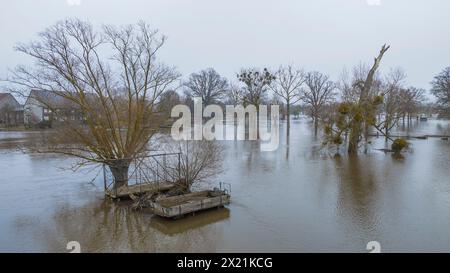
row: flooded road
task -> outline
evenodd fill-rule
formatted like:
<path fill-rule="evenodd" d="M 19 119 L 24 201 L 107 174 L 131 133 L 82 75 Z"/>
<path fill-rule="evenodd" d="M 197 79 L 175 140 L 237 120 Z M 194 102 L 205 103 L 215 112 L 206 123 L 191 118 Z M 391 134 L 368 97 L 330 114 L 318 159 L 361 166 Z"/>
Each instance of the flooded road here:
<path fill-rule="evenodd" d="M 280 134 L 280 147 L 274 152 L 261 152 L 258 142 L 252 141 L 225 142 L 224 172 L 214 181 L 232 183 L 232 203 L 228 208 L 211 210 L 173 222 L 156 217 L 149 213 L 132 211 L 124 204 L 114 203 L 103 198 L 103 181 L 98 169 L 83 169 L 76 173 L 67 169 L 74 163 L 73 159 L 57 155 L 25 154 L 14 149 L 15 145 L 41 137 L 41 133 L 0 132 L 0 251 L 27 252 L 66 252 L 67 241 L 80 241 L 82 252 L 321 252 L 367 252 L 366 245 L 369 241 L 380 241 L 382 252 L 450 251 L 450 142 L 435 137 L 424 140 L 411 140 L 412 150 L 400 158 L 376 150 L 354 157 L 331 157 L 320 151 L 320 141 L 311 134 L 311 124 L 305 120 L 293 121 L 288 142 L 283 125 Z M 417 122 L 409 129 L 412 134 L 444 134 L 449 132 L 450 125 L 448 121 Z M 384 138 L 373 140 L 373 148 L 385 148 Z M 400 128 L 402 134 L 408 130 Z"/>

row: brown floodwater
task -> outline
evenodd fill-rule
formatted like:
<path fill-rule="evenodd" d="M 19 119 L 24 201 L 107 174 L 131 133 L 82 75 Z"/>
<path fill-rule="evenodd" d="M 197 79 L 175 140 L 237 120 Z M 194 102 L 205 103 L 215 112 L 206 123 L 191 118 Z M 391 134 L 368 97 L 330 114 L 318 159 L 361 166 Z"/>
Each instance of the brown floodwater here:
<path fill-rule="evenodd" d="M 385 148 L 384 138 L 373 139 L 373 149 L 369 153 L 351 157 L 346 156 L 334 157 L 321 150 L 321 141 L 312 135 L 311 124 L 305 120 L 297 120 L 292 123 L 290 137 L 286 137 L 282 123 L 280 148 L 273 152 L 262 152 L 257 141 L 225 142 L 224 171 L 212 183 L 227 182 L 232 184 L 232 202 L 227 208 L 210 210 L 175 221 L 165 220 L 144 211 L 138 212 L 130 210 L 126 204 L 109 201 L 104 198 L 102 179 L 99 168 L 86 168 L 76 172 L 68 170 L 75 160 L 63 156 L 43 154 L 25 154 L 14 147 L 43 137 L 43 133 L 17 132 L 0 132 L 0 252 L 68 252 L 65 245 L 70 241 L 80 241 L 82 252 L 352 252 L 367 252 L 366 245 L 369 241 L 379 241 L 383 252 L 450 251 L 450 142 L 439 138 L 423 140 L 411 140 L 412 149 L 399 158 L 374 149 Z M 408 128 L 399 128 L 399 133 L 424 134 L 449 134 L 450 121 L 430 120 L 426 122 L 416 122 Z"/>

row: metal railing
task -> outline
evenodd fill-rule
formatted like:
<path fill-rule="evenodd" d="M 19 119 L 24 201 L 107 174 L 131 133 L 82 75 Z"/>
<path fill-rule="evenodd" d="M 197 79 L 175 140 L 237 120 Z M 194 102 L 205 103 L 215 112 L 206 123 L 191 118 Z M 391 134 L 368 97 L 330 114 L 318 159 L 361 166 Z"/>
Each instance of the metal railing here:
<path fill-rule="evenodd" d="M 223 182 L 219 182 L 219 190 L 223 190 L 226 194 L 231 194 L 231 184 L 229 183 Z"/>
<path fill-rule="evenodd" d="M 165 182 L 174 183 L 180 179 L 181 179 L 181 153 L 158 153 L 156 154 L 151 154 L 131 159 L 130 166 L 128 172 L 128 186 L 140 186 L 144 184 Z M 115 195 L 117 195 L 117 188 L 114 187 L 115 181 L 111 171 L 107 165 L 103 163 L 103 172 L 104 188 L 105 192 L 111 190 L 115 191 Z"/>

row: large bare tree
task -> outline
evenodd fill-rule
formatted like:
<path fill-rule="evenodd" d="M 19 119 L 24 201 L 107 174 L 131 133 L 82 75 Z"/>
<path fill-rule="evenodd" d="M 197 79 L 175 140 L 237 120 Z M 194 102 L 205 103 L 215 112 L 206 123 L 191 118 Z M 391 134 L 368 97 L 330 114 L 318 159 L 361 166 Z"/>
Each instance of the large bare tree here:
<path fill-rule="evenodd" d="M 255 106 L 257 112 L 259 113 L 259 109 L 261 104 L 267 99 L 267 92 L 271 83 L 276 78 L 266 67 L 262 71 L 253 67 L 249 69 L 242 69 L 240 73 L 237 76 L 238 80 L 244 84 L 242 91 L 242 101 L 244 105 L 251 105 Z M 259 123 L 260 119 L 258 114 L 257 119 L 257 138 L 259 139 L 260 136 L 259 131 Z"/>
<path fill-rule="evenodd" d="M 160 35 L 143 22 L 122 27 L 106 26 L 97 31 L 91 24 L 77 19 L 69 19 L 59 22 L 40 33 L 38 40 L 16 46 L 16 50 L 32 58 L 36 64 L 32 67 L 19 66 L 13 71 L 8 81 L 22 87 L 21 93 L 34 89 L 46 90 L 72 104 L 81 113 L 83 121 L 81 124 L 65 120 L 64 124 L 52 137 L 53 141 L 42 151 L 61 153 L 81 158 L 83 162 L 105 163 L 110 169 L 114 177 L 115 187 L 128 185 L 128 170 L 132 159 L 146 152 L 148 148 L 148 142 L 159 127 L 160 117 L 156 112 L 156 105 L 160 97 L 172 83 L 179 78 L 179 74 L 172 68 L 159 63 L 156 58 L 158 52 L 165 42 L 165 37 Z M 40 103 L 47 103 L 43 99 Z"/>
<path fill-rule="evenodd" d="M 312 72 L 308 72 L 305 76 L 305 82 L 306 88 L 303 89 L 301 95 L 301 99 L 310 109 L 310 115 L 313 120 L 314 124 L 315 132 L 317 132 L 318 122 L 324 108 L 328 104 L 332 101 L 335 95 L 334 91 L 335 85 L 329 78 L 329 76 L 316 71 Z"/>
<path fill-rule="evenodd" d="M 327 137 L 326 142 L 335 144 L 339 147 L 346 139 L 348 145 L 347 149 L 349 154 L 354 154 L 358 153 L 360 141 L 365 140 L 365 151 L 367 151 L 369 131 L 377 122 L 376 117 L 379 107 L 383 102 L 383 97 L 379 93 L 379 83 L 376 77 L 378 68 L 384 55 L 390 47 L 383 45 L 371 68 L 366 73 L 364 69 L 358 69 L 359 73 L 353 74 L 356 76 L 351 83 L 346 85 L 343 93 L 344 101 L 336 106 L 336 114 L 328 118 L 325 127 L 325 133 Z"/>
<path fill-rule="evenodd" d="M 302 70 L 296 69 L 291 66 L 286 66 L 288 67 L 281 66 L 275 74 L 276 79 L 272 83 L 270 86 L 273 92 L 283 100 L 286 106 L 287 132 L 289 132 L 290 128 L 290 107 L 295 104 L 301 99 L 300 92 L 302 86 L 305 81 L 305 75 Z"/>
<path fill-rule="evenodd" d="M 372 96 L 373 92 L 371 92 L 374 84 L 377 70 L 384 55 L 390 47 L 390 46 L 383 45 L 377 57 L 374 58 L 374 62 L 363 81 L 356 83 L 358 89 L 360 90 L 359 95 L 359 99 L 356 104 L 354 116 L 351 121 L 351 128 L 349 136 L 349 145 L 348 150 L 350 154 L 357 154 L 359 143 L 363 136 L 367 145 L 368 139 L 369 129 L 373 122 L 375 113 L 374 110 L 379 102 Z"/>
<path fill-rule="evenodd" d="M 226 79 L 222 77 L 213 69 L 209 68 L 196 73 L 191 74 L 188 81 L 184 84 L 187 89 L 185 93 L 190 98 L 197 97 L 201 97 L 204 105 L 208 105 L 219 102 L 223 98 L 226 93 L 228 89 L 228 83 Z"/>

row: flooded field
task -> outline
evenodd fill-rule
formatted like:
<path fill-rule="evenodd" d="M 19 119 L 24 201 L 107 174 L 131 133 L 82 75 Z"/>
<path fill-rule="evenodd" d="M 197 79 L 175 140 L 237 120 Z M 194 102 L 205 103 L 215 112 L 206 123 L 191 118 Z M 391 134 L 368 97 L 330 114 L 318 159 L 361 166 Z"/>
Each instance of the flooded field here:
<path fill-rule="evenodd" d="M 225 142 L 224 172 L 212 183 L 227 182 L 232 184 L 232 203 L 228 208 L 211 210 L 175 221 L 164 220 L 149 213 L 131 211 L 127 205 L 105 200 L 100 169 L 83 169 L 75 173 L 67 169 L 74 163 L 73 159 L 57 155 L 25 154 L 13 147 L 42 137 L 42 133 L 20 132 L 0 132 L 0 251 L 27 252 L 66 252 L 67 241 L 80 241 L 82 252 L 345 252 L 366 252 L 367 241 L 380 241 L 383 252 L 450 251 L 450 142 L 437 138 L 411 140 L 412 149 L 400 159 L 373 149 L 368 153 L 353 157 L 343 156 L 336 159 L 320 151 L 321 141 L 312 135 L 311 124 L 304 120 L 293 121 L 289 138 L 285 134 L 285 126 L 281 125 L 280 146 L 275 152 L 261 152 L 257 141 Z M 426 122 L 416 122 L 408 129 L 399 127 L 399 133 L 424 134 L 448 134 L 450 129 L 449 121 L 430 120 Z M 373 139 L 373 148 L 385 148 L 384 138 Z"/>

